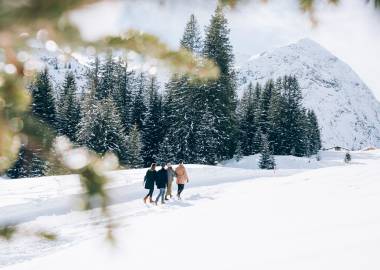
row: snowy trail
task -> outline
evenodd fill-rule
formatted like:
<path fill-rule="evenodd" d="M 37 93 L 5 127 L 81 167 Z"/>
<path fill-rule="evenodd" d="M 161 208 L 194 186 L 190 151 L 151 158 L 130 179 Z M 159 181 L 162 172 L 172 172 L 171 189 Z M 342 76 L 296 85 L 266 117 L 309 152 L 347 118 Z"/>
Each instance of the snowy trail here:
<path fill-rule="evenodd" d="M 47 177 L 37 180 L 38 191 L 31 188 L 34 180 L 19 180 L 2 182 L 4 200 L 1 208 L 0 224 L 21 224 L 23 228 L 43 229 L 55 232 L 60 236 L 57 241 L 51 242 L 32 238 L 19 240 L 8 244 L 9 248 L 5 250 L 0 249 L 0 267 L 25 261 L 52 253 L 63 248 L 74 246 L 81 242 L 95 237 L 99 235 L 105 235 L 104 227 L 107 221 L 96 209 L 84 212 L 78 211 L 81 196 L 77 178 L 73 176 Z M 142 186 L 142 181 L 145 170 L 135 170 L 117 171 L 110 173 L 111 181 L 108 188 L 111 201 L 112 220 L 120 227 L 127 226 L 125 222 L 134 217 L 143 216 L 152 211 L 157 211 L 151 206 L 146 207 L 141 203 L 146 191 Z M 196 201 L 203 198 L 198 196 L 197 188 L 216 186 L 226 183 L 233 183 L 265 177 L 277 177 L 291 175 L 303 171 L 299 169 L 290 169 L 273 172 L 269 171 L 193 165 L 188 165 L 188 171 L 191 179 L 185 190 L 191 195 L 186 202 L 171 201 L 169 209 L 191 206 L 191 201 Z M 16 185 L 17 189 L 11 189 L 12 185 Z"/>
<path fill-rule="evenodd" d="M 1 216 L 0 217 L 0 224 L 12 225 L 30 221 L 41 216 L 58 215 L 62 215 L 79 209 L 81 194 L 70 194 L 61 190 L 62 196 L 38 200 L 34 198 L 32 202 L 18 203 L 0 207 Z M 260 177 L 273 175 L 273 171 L 249 170 L 241 170 L 233 168 L 218 168 L 192 165 L 189 169 L 189 173 L 192 177 L 190 186 L 194 187 L 220 184 L 225 182 L 240 181 Z M 135 200 L 143 197 L 146 193 L 142 186 L 142 181 L 145 170 L 138 170 L 139 174 L 130 174 L 129 171 L 120 171 L 118 176 L 116 171 L 112 173 L 118 177 L 111 182 L 111 186 L 116 186 L 108 189 L 111 200 L 110 205 L 123 203 Z M 283 176 L 299 172 L 301 170 L 283 170 L 278 172 L 276 176 Z M 73 189 L 72 192 L 77 192 L 81 189 Z M 209 171 L 216 171 L 213 175 Z M 58 180 L 64 182 L 64 178 Z M 58 191 L 53 194 L 59 194 Z M 42 194 L 44 191 L 40 191 Z"/>
<path fill-rule="evenodd" d="M 160 261 L 167 260 L 169 268 L 180 265 L 182 269 L 313 269 L 379 269 L 380 235 L 380 216 L 377 207 L 380 203 L 380 183 L 378 179 L 380 152 L 373 153 L 358 153 L 353 155 L 355 163 L 348 166 L 334 166 L 311 170 L 278 170 L 274 178 L 273 172 L 216 167 L 190 166 L 191 184 L 186 188 L 183 201 L 172 201 L 164 206 L 144 206 L 141 201 L 141 180 L 132 177 L 128 183 L 119 179 L 111 185 L 113 189 L 119 187 L 120 191 L 115 197 L 122 201 L 111 206 L 113 220 L 117 225 L 116 233 L 118 241 L 117 249 L 110 248 L 104 241 L 104 219 L 97 210 L 83 212 L 71 211 L 63 215 L 51 216 L 41 216 L 20 226 L 27 228 L 41 227 L 57 232 L 60 236 L 58 241 L 50 242 L 34 239 L 19 239 L 10 243 L 0 242 L 1 246 L 6 243 L 7 248 L 0 249 L 0 266 L 7 270 L 39 269 L 71 269 L 146 269 L 159 268 Z M 138 197 L 132 199 L 133 193 Z M 118 172 L 124 176 L 126 172 Z M 180 244 L 176 241 L 179 236 Z"/>

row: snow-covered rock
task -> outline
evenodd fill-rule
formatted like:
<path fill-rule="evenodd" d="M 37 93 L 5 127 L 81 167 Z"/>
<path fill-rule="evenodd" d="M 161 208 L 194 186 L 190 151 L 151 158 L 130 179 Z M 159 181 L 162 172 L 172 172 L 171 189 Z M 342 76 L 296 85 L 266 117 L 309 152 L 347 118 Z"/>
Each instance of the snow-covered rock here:
<path fill-rule="evenodd" d="M 249 82 L 262 83 L 269 79 L 275 79 L 280 76 L 289 75 L 294 75 L 298 78 L 303 94 L 305 107 L 312 109 L 316 112 L 321 129 L 323 147 L 341 146 L 351 149 L 360 149 L 372 146 L 380 146 L 380 104 L 375 98 L 371 91 L 353 70 L 346 64 L 317 43 L 309 39 L 303 39 L 296 43 L 251 57 L 245 64 L 241 65 L 241 88 L 245 87 Z"/>

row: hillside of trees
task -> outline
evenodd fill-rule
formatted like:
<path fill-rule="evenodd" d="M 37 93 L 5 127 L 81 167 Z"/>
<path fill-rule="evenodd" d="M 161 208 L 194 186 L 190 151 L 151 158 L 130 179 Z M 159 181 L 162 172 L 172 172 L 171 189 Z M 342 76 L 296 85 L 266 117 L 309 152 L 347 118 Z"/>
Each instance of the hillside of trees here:
<path fill-rule="evenodd" d="M 113 151 L 119 158 L 122 165 L 133 168 L 147 166 L 152 162 L 176 162 L 182 158 L 186 163 L 214 164 L 233 157 L 261 153 L 272 163 L 271 155 L 285 155 L 308 156 L 315 154 L 321 147 L 320 135 L 316 115 L 302 106 L 302 94 L 296 78 L 291 75 L 267 81 L 264 85 L 249 85 L 239 101 L 237 94 L 237 84 L 233 51 L 229 38 L 228 24 L 221 8 L 217 8 L 207 27 L 203 38 L 195 16 L 191 15 L 179 45 L 197 55 L 213 60 L 220 69 L 220 76 L 214 80 L 198 80 L 180 73 L 174 74 L 163 87 L 163 93 L 156 77 L 137 71 L 129 70 L 127 62 L 110 54 L 106 58 L 95 57 L 87 71 L 85 91 L 77 89 L 74 73 L 68 72 L 58 90 L 53 88 L 47 69 L 38 73 L 29 88 L 33 100 L 31 111 L 40 121 L 48 124 L 60 135 L 66 135 L 74 144 L 86 146 L 100 154 Z M 36 151 L 32 153 L 22 148 L 17 161 L 7 174 L 11 178 L 38 176 L 49 174 L 49 163 Z M 263 168 L 271 168 L 264 164 Z"/>

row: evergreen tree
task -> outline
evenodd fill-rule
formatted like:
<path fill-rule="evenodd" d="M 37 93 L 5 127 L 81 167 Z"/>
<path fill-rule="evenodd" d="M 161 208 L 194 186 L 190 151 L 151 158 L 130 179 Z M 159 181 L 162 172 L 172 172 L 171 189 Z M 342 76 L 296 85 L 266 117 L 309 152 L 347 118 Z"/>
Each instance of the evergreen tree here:
<path fill-rule="evenodd" d="M 250 83 L 244 93 L 242 98 L 240 102 L 238 113 L 239 117 L 240 135 L 240 141 L 243 155 L 251 155 L 257 153 L 259 146 L 254 142 L 256 133 L 258 128 L 258 115 L 260 96 L 260 87 L 256 85 L 256 89 L 254 91 L 252 83 Z"/>
<path fill-rule="evenodd" d="M 45 176 L 47 169 L 47 164 L 44 160 L 40 158 L 41 154 L 31 150 L 22 145 L 19 151 L 18 158 L 15 163 L 11 168 L 7 170 L 6 174 L 9 178 L 13 178 L 13 179 L 17 178 L 36 177 Z"/>
<path fill-rule="evenodd" d="M 180 42 L 180 46 L 185 49 L 189 50 L 191 52 L 196 54 L 200 54 L 202 49 L 202 40 L 201 35 L 196 17 L 192 13 L 190 17 L 190 18 L 186 25 L 183 36 Z"/>
<path fill-rule="evenodd" d="M 262 137 L 262 144 L 259 162 L 259 167 L 262 169 L 274 169 L 276 165 L 275 164 L 275 160 L 270 149 L 269 141 L 268 140 L 268 136 L 265 134 L 263 134 Z"/>
<path fill-rule="evenodd" d="M 37 118 L 40 122 L 47 125 L 55 130 L 58 126 L 57 121 L 57 116 L 55 104 L 55 99 L 53 93 L 53 88 L 51 83 L 49 74 L 47 69 L 44 70 L 38 73 L 30 86 L 30 90 L 32 98 L 31 110 L 33 116 Z M 34 145 L 32 149 L 26 144 L 25 147 L 20 153 L 19 158 L 16 162 L 15 166 L 16 170 L 27 172 L 27 177 L 43 176 L 48 170 L 48 162 L 43 159 L 42 150 Z"/>
<path fill-rule="evenodd" d="M 258 123 L 260 127 L 262 132 L 268 134 L 270 133 L 270 108 L 271 104 L 272 94 L 274 91 L 274 84 L 273 80 L 268 80 L 270 81 L 267 81 L 262 92 L 260 102 L 260 106 L 258 118 Z"/>
<path fill-rule="evenodd" d="M 204 41 L 203 54 L 206 58 L 213 60 L 219 68 L 220 72 L 219 78 L 205 83 L 203 90 L 206 96 L 204 101 L 210 109 L 211 113 L 215 118 L 214 123 L 217 137 L 214 139 L 217 143 L 217 153 L 218 159 L 224 159 L 231 158 L 235 151 L 237 134 L 236 115 L 236 76 L 233 67 L 234 58 L 231 45 L 229 39 L 229 30 L 227 26 L 227 21 L 220 6 L 219 6 L 212 17 L 209 25 L 206 29 L 206 36 Z"/>
<path fill-rule="evenodd" d="M 127 164 L 132 168 L 139 168 L 143 165 L 143 161 L 141 153 L 142 149 L 142 145 L 140 133 L 136 124 L 131 128 L 131 130 L 128 137 L 127 144 Z"/>
<path fill-rule="evenodd" d="M 206 111 L 203 116 L 201 123 L 199 127 L 198 136 L 199 140 L 197 143 L 197 154 L 199 155 L 197 158 L 198 162 L 204 164 L 215 165 L 218 160 L 218 156 L 217 151 L 218 143 L 216 133 L 218 132 L 215 128 L 215 122 L 216 120 L 214 116 L 206 106 Z"/>
<path fill-rule="evenodd" d="M 68 72 L 65 77 L 61 92 L 59 99 L 59 105 L 57 109 L 58 117 L 58 129 L 60 134 L 68 136 L 69 140 L 75 141 L 76 136 L 77 128 L 80 118 L 80 108 L 79 103 L 76 96 L 77 94 L 77 90 L 74 73 Z"/>
<path fill-rule="evenodd" d="M 286 132 L 284 128 L 285 101 L 282 95 L 282 80 L 280 77 L 276 82 L 271 95 L 269 111 L 269 126 L 270 130 L 269 135 L 269 141 L 273 148 L 275 154 L 281 155 L 286 154 L 284 147 L 284 136 Z"/>
<path fill-rule="evenodd" d="M 119 59 L 118 63 L 116 63 L 115 70 L 115 81 L 113 90 L 112 95 L 116 106 L 121 118 L 124 127 L 126 131 L 130 130 L 133 124 L 132 118 L 133 96 L 133 89 L 135 81 L 134 75 L 134 71 L 127 71 L 127 63 Z"/>
<path fill-rule="evenodd" d="M 168 139 L 172 145 L 171 150 L 173 155 L 177 160 L 182 159 L 188 162 L 195 162 L 197 154 L 195 145 L 197 141 L 197 130 L 203 114 L 204 97 L 200 88 L 200 84 L 191 79 L 187 75 L 179 74 L 174 74 L 166 87 L 166 93 L 165 104 L 168 108 L 164 112 L 164 117 L 165 121 L 164 128 L 167 131 Z M 198 24 L 194 15 L 191 15 L 190 19 L 187 24 L 182 38 L 180 42 L 181 47 L 194 53 L 199 54 L 201 50 L 201 38 Z M 171 115 L 169 115 L 169 110 Z"/>
<path fill-rule="evenodd" d="M 116 154 L 122 163 L 126 163 L 126 139 L 125 132 L 115 105 L 111 98 L 100 100 L 102 101 L 90 98 L 94 95 L 87 95 L 84 107 L 86 108 L 82 116 L 79 126 L 77 137 L 78 142 L 86 146 L 100 154 L 104 154 L 107 152 L 112 152 Z"/>
<path fill-rule="evenodd" d="M 133 96 L 132 110 L 131 115 L 132 124 L 136 124 L 140 131 L 143 127 L 143 124 L 147 108 L 146 107 L 144 98 L 145 92 L 145 90 L 147 86 L 146 78 L 144 74 L 142 73 L 141 72 L 137 79 L 135 92 Z"/>
<path fill-rule="evenodd" d="M 285 76 L 283 79 L 283 94 L 285 103 L 284 122 L 284 129 L 286 132 L 284 135 L 284 154 L 291 154 L 299 156 L 303 156 L 304 141 L 303 143 L 304 129 L 299 128 L 302 123 L 303 119 L 303 115 L 301 100 L 302 102 L 302 96 L 300 88 L 296 77 L 290 76 Z"/>
<path fill-rule="evenodd" d="M 239 141 L 236 148 L 236 154 L 235 152 L 234 158 L 236 161 L 240 161 L 243 157 L 242 145 L 243 144 Z"/>
<path fill-rule="evenodd" d="M 157 83 L 157 79 L 155 77 L 151 77 L 149 83 L 149 96 L 147 112 L 144 121 L 142 131 L 143 150 L 142 152 L 143 154 L 144 164 L 147 165 L 157 161 L 159 150 L 159 145 L 162 140 L 161 118 L 162 112 L 162 99 L 158 92 L 159 87 Z"/>
<path fill-rule="evenodd" d="M 160 163 L 164 163 L 173 162 L 175 159 L 175 157 L 174 157 L 171 143 L 168 138 L 169 137 L 164 137 L 162 142 L 159 147 L 158 162 Z"/>
<path fill-rule="evenodd" d="M 260 127 L 258 127 L 254 136 L 252 144 L 253 144 L 252 148 L 254 149 L 254 154 L 260 153 L 262 150 L 262 138 L 263 134 Z"/>
<path fill-rule="evenodd" d="M 311 154 L 317 154 L 317 152 L 322 148 L 321 144 L 320 131 L 316 114 L 313 110 L 308 110 L 307 115 L 307 120 L 309 124 L 308 133 L 310 144 L 310 150 Z"/>
<path fill-rule="evenodd" d="M 56 114 L 55 103 L 52 86 L 47 68 L 41 72 L 37 73 L 36 77 L 30 88 L 31 89 L 32 103 L 31 110 L 34 116 L 44 123 L 49 125 L 54 128 L 56 127 Z"/>
<path fill-rule="evenodd" d="M 96 98 L 101 99 L 108 98 L 114 90 L 115 82 L 115 66 L 116 66 L 111 53 L 109 53 L 105 61 L 101 66 L 100 64 L 100 72 L 99 77 L 100 75 L 99 87 L 98 91 L 96 93 Z"/>
<path fill-rule="evenodd" d="M 94 95 L 93 99 L 101 96 L 100 79 L 100 66 L 101 64 L 99 59 L 97 55 L 91 63 L 90 61 L 90 65 L 86 72 L 86 88 L 88 89 L 92 89 Z"/>

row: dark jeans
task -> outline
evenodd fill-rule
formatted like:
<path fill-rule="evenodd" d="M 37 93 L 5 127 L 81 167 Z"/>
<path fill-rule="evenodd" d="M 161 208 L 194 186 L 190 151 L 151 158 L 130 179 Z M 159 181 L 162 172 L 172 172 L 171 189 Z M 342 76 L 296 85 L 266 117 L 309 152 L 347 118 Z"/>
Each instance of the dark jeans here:
<path fill-rule="evenodd" d="M 160 191 L 158 196 L 157 197 L 155 201 L 156 203 L 156 205 L 161 197 L 162 204 L 163 203 L 164 203 L 165 188 L 159 188 L 159 192 Z"/>
<path fill-rule="evenodd" d="M 145 196 L 148 197 L 152 197 L 154 190 L 154 188 L 150 189 L 149 188 L 149 193 Z"/>
<path fill-rule="evenodd" d="M 178 189 L 177 194 L 179 197 L 184 189 L 184 186 L 186 185 L 183 184 L 178 184 Z"/>

